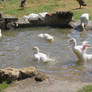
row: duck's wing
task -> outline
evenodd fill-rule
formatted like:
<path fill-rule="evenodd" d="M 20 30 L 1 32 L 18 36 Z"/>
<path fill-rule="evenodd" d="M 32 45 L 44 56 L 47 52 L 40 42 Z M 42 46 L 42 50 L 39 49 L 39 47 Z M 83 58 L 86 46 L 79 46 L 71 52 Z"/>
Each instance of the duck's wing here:
<path fill-rule="evenodd" d="M 34 59 L 36 60 L 40 60 L 40 56 L 38 54 L 34 54 Z"/>
<path fill-rule="evenodd" d="M 84 41 L 82 44 L 82 50 L 84 51 L 85 50 L 86 52 L 87 48 L 92 48 L 92 45 L 88 44 L 88 41 Z"/>
<path fill-rule="evenodd" d="M 88 41 L 83 41 L 82 44 L 83 47 L 85 45 L 88 44 Z"/>
<path fill-rule="evenodd" d="M 47 55 L 43 53 L 39 53 L 39 56 L 44 58 L 49 56 L 47 56 Z"/>
<path fill-rule="evenodd" d="M 38 34 L 38 37 L 43 38 L 44 38 L 44 34 L 40 33 L 42 34 Z"/>

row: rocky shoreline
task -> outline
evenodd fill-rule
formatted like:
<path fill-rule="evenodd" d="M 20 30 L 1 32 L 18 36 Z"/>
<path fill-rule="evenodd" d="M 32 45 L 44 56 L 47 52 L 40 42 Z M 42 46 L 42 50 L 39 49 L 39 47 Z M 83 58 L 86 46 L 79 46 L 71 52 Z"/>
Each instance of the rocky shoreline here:
<path fill-rule="evenodd" d="M 0 18 L 0 28 L 3 29 L 19 28 L 31 27 L 44 26 L 58 27 L 65 28 L 72 28 L 73 26 L 73 21 L 72 21 L 73 13 L 70 11 L 64 11 L 66 12 L 60 11 L 59 11 L 52 13 L 48 13 L 45 15 L 44 16 L 44 17 L 40 15 L 41 17 L 34 19 L 31 18 L 27 19 L 27 15 L 25 18 L 25 16 L 21 18 L 16 18 L 11 16 L 5 17 Z M 33 14 L 34 16 L 31 17 L 35 18 L 33 17 L 36 15 L 38 14 Z M 71 23 L 72 22 L 72 25 Z"/>

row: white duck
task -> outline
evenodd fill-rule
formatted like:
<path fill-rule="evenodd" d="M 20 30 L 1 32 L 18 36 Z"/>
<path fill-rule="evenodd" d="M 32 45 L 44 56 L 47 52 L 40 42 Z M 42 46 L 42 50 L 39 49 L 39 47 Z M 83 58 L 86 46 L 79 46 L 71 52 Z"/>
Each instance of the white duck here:
<path fill-rule="evenodd" d="M 37 35 L 39 36 L 37 37 L 44 38 L 48 41 L 50 42 L 54 41 L 54 36 L 51 35 L 46 33 L 42 33 Z"/>
<path fill-rule="evenodd" d="M 89 19 L 89 14 L 87 13 L 85 13 L 81 15 L 80 18 L 81 25 L 84 31 L 85 31 L 86 26 L 87 27 Z"/>
<path fill-rule="evenodd" d="M 77 45 L 77 42 L 75 38 L 71 38 L 73 39 L 69 40 L 70 44 L 72 44 L 72 49 L 75 54 L 77 57 L 79 61 L 83 61 L 83 50 L 85 53 L 86 50 L 87 49 L 83 47 L 87 46 L 87 41 L 85 41 L 81 44 L 83 45 Z"/>
<path fill-rule="evenodd" d="M 0 28 L 0 39 L 2 37 L 2 33 Z"/>
<path fill-rule="evenodd" d="M 44 38 L 45 38 L 45 35 L 42 33 L 37 35 L 39 36 L 37 37 Z"/>
<path fill-rule="evenodd" d="M 39 48 L 36 46 L 34 47 L 33 48 L 34 52 L 34 56 L 33 54 L 35 60 L 39 62 L 41 61 L 45 63 L 48 63 L 50 61 L 56 61 L 54 59 L 48 58 L 50 57 L 45 54 L 40 52 Z"/>

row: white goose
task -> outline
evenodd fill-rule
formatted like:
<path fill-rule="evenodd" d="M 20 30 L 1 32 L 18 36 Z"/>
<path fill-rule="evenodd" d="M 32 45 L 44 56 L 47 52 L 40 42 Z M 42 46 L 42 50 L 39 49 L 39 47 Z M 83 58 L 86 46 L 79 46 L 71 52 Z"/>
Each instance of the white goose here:
<path fill-rule="evenodd" d="M 82 54 L 83 60 L 83 61 L 87 62 L 91 62 L 92 60 L 92 54 L 87 54 L 86 51 L 88 48 L 92 48 L 92 46 L 88 44 L 85 44 L 82 49 L 83 55 Z"/>
<path fill-rule="evenodd" d="M 81 15 L 80 18 L 81 25 L 83 29 L 84 32 L 86 27 L 87 27 L 89 19 L 89 14 L 87 13 L 85 13 Z"/>
<path fill-rule="evenodd" d="M 45 54 L 40 52 L 39 48 L 36 46 L 34 47 L 33 48 L 34 52 L 34 56 L 33 54 L 35 60 L 39 62 L 41 61 L 45 63 L 48 63 L 50 61 L 56 61 L 54 59 L 48 58 L 50 57 Z"/>
<path fill-rule="evenodd" d="M 70 44 L 72 44 L 72 49 L 75 54 L 77 57 L 79 61 L 83 61 L 83 50 L 85 52 L 87 48 L 84 46 L 87 46 L 87 41 L 85 41 L 81 44 L 83 45 L 77 45 L 77 42 L 75 38 L 71 38 L 73 39 L 69 40 Z"/>
<path fill-rule="evenodd" d="M 37 37 L 44 38 L 48 41 L 50 42 L 54 41 L 54 36 L 51 35 L 46 33 L 42 33 L 37 35 L 39 36 Z"/>

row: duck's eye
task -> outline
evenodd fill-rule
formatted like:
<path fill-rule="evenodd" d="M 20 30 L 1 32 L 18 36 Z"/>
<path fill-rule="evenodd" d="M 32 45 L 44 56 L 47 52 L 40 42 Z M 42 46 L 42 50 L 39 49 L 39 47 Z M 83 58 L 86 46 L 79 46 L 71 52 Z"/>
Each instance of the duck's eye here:
<path fill-rule="evenodd" d="M 70 40 L 70 42 L 73 42 L 73 40 Z"/>

